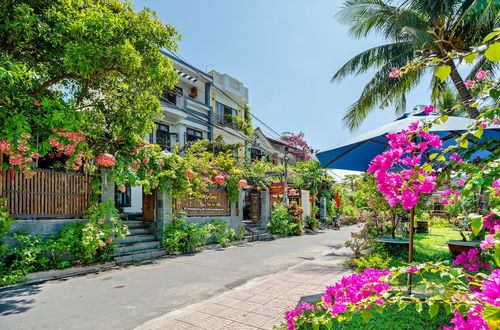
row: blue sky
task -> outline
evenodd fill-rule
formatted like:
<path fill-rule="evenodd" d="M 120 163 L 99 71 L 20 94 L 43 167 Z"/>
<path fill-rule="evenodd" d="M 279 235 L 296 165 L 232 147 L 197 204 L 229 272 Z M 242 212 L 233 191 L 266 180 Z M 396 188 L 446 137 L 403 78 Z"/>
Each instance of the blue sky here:
<path fill-rule="evenodd" d="M 183 36 L 180 46 L 179 54 L 190 63 L 203 70 L 213 69 L 230 75 L 243 82 L 249 90 L 249 102 L 254 114 L 279 133 L 287 131 L 298 132 L 303 131 L 309 144 L 315 149 L 322 149 L 333 146 L 354 135 L 370 130 L 395 119 L 394 111 L 389 108 L 374 111 L 357 132 L 351 133 L 343 127 L 342 118 L 346 108 L 357 99 L 371 74 L 351 77 L 332 85 L 329 80 L 333 73 L 352 57 L 363 50 L 384 43 L 383 39 L 376 36 L 360 40 L 354 40 L 348 36 L 347 27 L 336 22 L 334 16 L 341 4 L 342 0 L 316 0 L 312 1 L 294 0 L 175 0 L 132 0 L 137 10 L 147 6 L 156 11 L 163 22 L 173 24 Z M 408 98 L 408 107 L 429 102 L 428 79 L 424 84 L 415 89 Z"/>

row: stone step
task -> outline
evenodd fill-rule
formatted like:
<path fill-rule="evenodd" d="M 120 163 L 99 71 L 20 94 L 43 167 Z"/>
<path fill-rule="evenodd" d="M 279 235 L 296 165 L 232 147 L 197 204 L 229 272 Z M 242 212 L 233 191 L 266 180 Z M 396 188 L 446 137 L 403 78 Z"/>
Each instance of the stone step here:
<path fill-rule="evenodd" d="M 126 245 L 118 246 L 114 248 L 114 252 L 115 256 L 119 256 L 147 250 L 150 250 L 158 248 L 161 244 L 160 241 L 151 241 L 149 242 L 144 242 Z"/>
<path fill-rule="evenodd" d="M 126 245 L 145 242 L 150 242 L 156 240 L 155 236 L 153 235 L 133 235 L 131 236 L 126 236 L 125 238 L 117 239 L 117 243 L 121 245 Z"/>
<path fill-rule="evenodd" d="M 123 219 L 122 224 L 127 225 L 127 226 L 129 229 L 140 228 L 144 228 L 144 222 L 139 220 L 124 220 Z"/>
<path fill-rule="evenodd" d="M 146 250 L 140 251 L 133 253 L 117 256 L 115 256 L 115 261 L 118 263 L 122 263 L 138 261 L 150 259 L 162 256 L 167 254 L 165 250 L 161 249 L 152 249 L 150 250 Z"/>
<path fill-rule="evenodd" d="M 274 235 L 273 235 L 269 233 L 259 233 L 257 234 L 245 234 L 243 239 L 249 242 L 258 241 L 264 241 L 273 240 L 275 239 Z"/>
<path fill-rule="evenodd" d="M 145 228 L 131 228 L 133 229 L 129 229 L 130 233 L 130 235 L 148 235 L 149 233 L 149 231 Z"/>

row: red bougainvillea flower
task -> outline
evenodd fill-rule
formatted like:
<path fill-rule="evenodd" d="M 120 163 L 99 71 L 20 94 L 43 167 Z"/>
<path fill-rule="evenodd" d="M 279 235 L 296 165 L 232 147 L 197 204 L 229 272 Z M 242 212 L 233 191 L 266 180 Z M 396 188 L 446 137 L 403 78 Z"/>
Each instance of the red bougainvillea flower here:
<path fill-rule="evenodd" d="M 106 241 L 108 244 L 111 244 L 113 241 L 112 237 L 108 237 Z"/>
<path fill-rule="evenodd" d="M 96 160 L 98 164 L 104 167 L 110 167 L 115 165 L 116 161 L 115 157 L 112 155 L 108 153 L 103 153 L 98 156 Z"/>
<path fill-rule="evenodd" d="M 187 179 L 192 179 L 195 175 L 194 171 L 193 171 L 189 169 L 188 169 L 185 171 L 185 175 Z"/>
<path fill-rule="evenodd" d="M 41 105 L 38 101 L 34 101 L 33 104 L 36 106 L 40 106 Z"/>
<path fill-rule="evenodd" d="M 225 179 L 224 175 L 220 174 L 218 174 L 214 177 L 213 182 L 218 185 L 222 185 L 225 181 Z"/>
<path fill-rule="evenodd" d="M 100 225 L 102 225 L 106 222 L 105 221 L 104 219 L 100 219 L 96 222 Z"/>

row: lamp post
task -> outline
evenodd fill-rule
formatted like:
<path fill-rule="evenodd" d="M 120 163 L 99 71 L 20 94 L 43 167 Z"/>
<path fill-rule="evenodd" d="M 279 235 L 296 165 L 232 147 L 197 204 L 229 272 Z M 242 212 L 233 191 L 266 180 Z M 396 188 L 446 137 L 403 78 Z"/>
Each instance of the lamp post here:
<path fill-rule="evenodd" d="M 285 169 L 284 176 L 284 191 L 283 202 L 288 205 L 288 191 L 287 187 L 288 183 L 288 168 L 287 164 L 288 160 L 288 155 L 289 147 L 287 146 L 285 146 L 284 165 Z"/>

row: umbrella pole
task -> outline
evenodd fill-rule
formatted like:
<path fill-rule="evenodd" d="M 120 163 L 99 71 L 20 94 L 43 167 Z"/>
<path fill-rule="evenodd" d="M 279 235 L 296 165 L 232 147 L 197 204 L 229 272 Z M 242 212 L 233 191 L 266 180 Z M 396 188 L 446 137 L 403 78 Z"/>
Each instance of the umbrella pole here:
<path fill-rule="evenodd" d="M 395 239 L 396 223 L 396 214 L 395 209 L 393 206 L 391 209 L 391 216 L 392 214 L 391 223 L 391 235 L 393 239 Z"/>
<path fill-rule="evenodd" d="M 414 248 L 413 250 L 414 244 L 414 207 L 413 207 L 410 212 L 410 219 L 409 236 L 410 234 L 409 240 L 409 244 L 408 261 L 409 265 L 413 260 L 413 258 Z M 407 280 L 408 294 L 411 295 L 412 291 L 412 279 L 411 277 L 412 275 L 409 271 L 407 274 Z"/>

